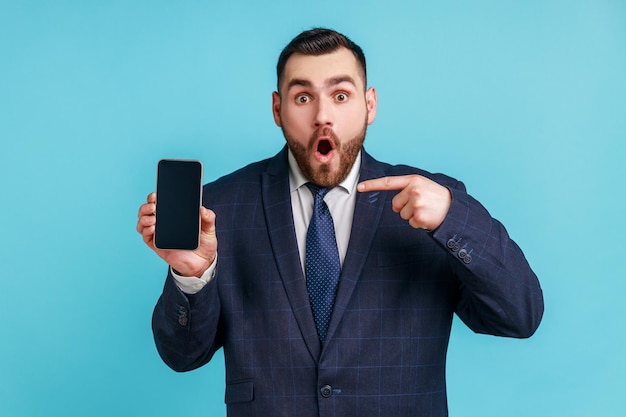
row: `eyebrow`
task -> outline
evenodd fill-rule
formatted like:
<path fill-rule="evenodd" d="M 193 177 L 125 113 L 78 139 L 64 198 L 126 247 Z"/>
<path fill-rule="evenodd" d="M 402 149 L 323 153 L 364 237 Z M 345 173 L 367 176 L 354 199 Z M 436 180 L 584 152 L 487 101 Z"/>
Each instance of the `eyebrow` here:
<path fill-rule="evenodd" d="M 344 82 L 350 83 L 356 87 L 356 83 L 352 77 L 348 75 L 337 75 L 339 76 L 332 77 L 328 79 L 324 82 L 325 87 L 332 87 Z M 312 84 L 309 80 L 296 78 L 289 81 L 287 85 L 287 90 L 289 90 L 295 86 L 300 86 L 308 88 L 312 88 Z"/>

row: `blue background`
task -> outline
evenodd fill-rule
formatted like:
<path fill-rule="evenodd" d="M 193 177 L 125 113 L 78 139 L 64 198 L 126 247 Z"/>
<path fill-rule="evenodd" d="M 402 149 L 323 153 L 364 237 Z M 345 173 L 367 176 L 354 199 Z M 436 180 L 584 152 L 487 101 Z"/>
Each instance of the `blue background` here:
<path fill-rule="evenodd" d="M 524 251 L 543 284 L 546 306 L 544 321 L 534 338 L 522 341 L 475 335 L 456 320 L 449 350 L 448 381 L 451 416 L 623 416 L 626 412 L 626 353 L 625 270 L 623 262 L 626 234 L 622 196 L 626 179 L 626 3 L 620 0 L 506 1 L 277 1 L 1 1 L 0 6 L 0 252 L 3 273 L 0 282 L 0 416 L 120 416 L 225 415 L 223 355 L 200 370 L 178 375 L 163 365 L 154 348 L 150 327 L 151 311 L 163 284 L 166 267 L 142 242 L 135 230 L 136 210 L 155 185 L 156 163 L 162 157 L 197 158 L 204 162 L 206 182 L 278 151 L 285 141 L 271 118 L 271 92 L 275 87 L 275 62 L 282 47 L 301 30 L 320 25 L 343 31 L 363 47 L 368 58 L 369 83 L 378 89 L 379 116 L 369 130 L 365 147 L 380 160 L 413 165 L 455 176 L 503 222 Z"/>

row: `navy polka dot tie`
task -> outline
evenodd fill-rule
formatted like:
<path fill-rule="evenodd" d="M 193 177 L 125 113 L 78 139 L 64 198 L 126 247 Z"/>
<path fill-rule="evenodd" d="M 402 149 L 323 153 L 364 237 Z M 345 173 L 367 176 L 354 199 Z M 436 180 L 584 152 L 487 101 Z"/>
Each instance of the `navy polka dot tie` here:
<path fill-rule="evenodd" d="M 314 203 L 313 212 L 307 233 L 306 244 L 306 255 L 305 266 L 308 292 L 320 341 L 324 342 L 326 335 L 334 301 L 341 268 L 332 217 L 327 205 L 323 199 L 329 189 L 320 187 L 308 182 L 307 186 L 311 191 L 314 197 Z"/>

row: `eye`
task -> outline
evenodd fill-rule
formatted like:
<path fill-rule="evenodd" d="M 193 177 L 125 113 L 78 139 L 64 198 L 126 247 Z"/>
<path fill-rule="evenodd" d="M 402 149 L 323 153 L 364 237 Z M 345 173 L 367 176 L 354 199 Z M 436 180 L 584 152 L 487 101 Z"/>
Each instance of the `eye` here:
<path fill-rule="evenodd" d="M 296 103 L 300 104 L 304 104 L 310 102 L 310 100 L 311 100 L 309 96 L 305 94 L 300 94 L 295 97 L 295 99 Z"/>
<path fill-rule="evenodd" d="M 348 95 L 344 92 L 340 92 L 335 94 L 334 99 L 338 102 L 344 102 L 348 100 Z"/>

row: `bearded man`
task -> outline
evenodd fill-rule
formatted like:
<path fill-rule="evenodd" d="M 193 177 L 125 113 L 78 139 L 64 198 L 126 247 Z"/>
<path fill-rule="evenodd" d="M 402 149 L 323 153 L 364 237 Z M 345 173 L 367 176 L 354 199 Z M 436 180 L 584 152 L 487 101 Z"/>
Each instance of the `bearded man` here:
<path fill-rule="evenodd" d="M 204 186 L 200 246 L 194 251 L 161 250 L 154 247 L 155 193 L 140 207 L 137 228 L 145 243 L 169 265 L 165 286 L 153 313 L 153 330 L 158 351 L 165 362 L 176 371 L 188 371 L 204 365 L 223 347 L 226 367 L 226 400 L 228 416 L 344 417 L 349 416 L 448 416 L 445 377 L 446 352 L 454 313 L 475 332 L 523 339 L 535 333 L 544 311 L 540 285 L 519 247 L 510 239 L 504 227 L 453 178 L 407 166 L 394 166 L 374 160 L 363 148 L 367 126 L 375 121 L 378 100 L 375 89 L 367 86 L 365 57 L 360 47 L 345 36 L 329 29 L 314 29 L 301 33 L 283 49 L 277 64 L 278 90 L 271 95 L 274 121 L 282 130 L 287 143 L 276 156 L 250 165 Z"/>

